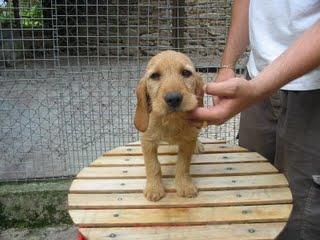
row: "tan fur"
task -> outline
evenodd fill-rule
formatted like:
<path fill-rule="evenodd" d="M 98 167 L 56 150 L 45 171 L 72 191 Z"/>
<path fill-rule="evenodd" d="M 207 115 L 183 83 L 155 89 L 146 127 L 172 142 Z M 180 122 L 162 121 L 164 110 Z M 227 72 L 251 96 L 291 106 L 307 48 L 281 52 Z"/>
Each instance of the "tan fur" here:
<path fill-rule="evenodd" d="M 143 132 L 141 139 L 146 169 L 147 181 L 144 194 L 147 199 L 152 201 L 156 201 L 160 199 L 166 194 L 161 179 L 161 168 L 157 156 L 157 149 L 160 141 L 166 141 L 170 143 L 179 145 L 178 159 L 176 166 L 176 173 L 175 182 L 178 195 L 184 197 L 196 197 L 198 191 L 196 187 L 192 182 L 189 171 L 192 154 L 195 150 L 200 151 L 201 147 L 197 141 L 199 129 L 190 126 L 187 121 L 187 112 L 199 106 L 203 106 L 203 81 L 195 69 L 190 59 L 184 54 L 173 51 L 164 51 L 153 57 L 148 63 L 145 75 L 139 82 L 136 92 L 138 100 L 134 122 L 137 129 Z M 180 92 L 183 96 L 182 102 L 177 111 L 172 111 L 163 98 L 168 92 Z M 189 78 L 182 75 L 182 70 L 189 70 L 192 74 Z M 160 74 L 160 78 L 156 80 L 149 78 L 154 73 Z"/>

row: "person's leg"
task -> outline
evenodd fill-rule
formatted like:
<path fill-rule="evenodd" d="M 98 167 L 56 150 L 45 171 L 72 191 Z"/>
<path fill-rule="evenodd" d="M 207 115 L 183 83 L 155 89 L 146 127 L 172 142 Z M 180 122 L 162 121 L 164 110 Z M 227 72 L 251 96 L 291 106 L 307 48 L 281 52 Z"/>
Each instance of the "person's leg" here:
<path fill-rule="evenodd" d="M 276 127 L 279 114 L 280 104 L 279 93 L 277 93 L 268 98 L 241 112 L 240 120 L 239 139 L 239 145 L 253 151 L 257 152 L 268 159 L 272 164 L 274 161 L 276 145 Z M 248 74 L 246 77 L 249 80 Z"/>
<path fill-rule="evenodd" d="M 295 92 L 281 91 L 281 96 L 283 107 L 278 123 L 277 134 L 277 143 L 275 165 L 278 169 L 286 175 L 293 195 L 293 210 L 287 225 L 283 232 L 278 237 L 279 240 L 311 240 L 320 239 L 320 187 L 317 183 L 316 179 L 316 175 L 320 175 L 320 90 L 313 91 Z"/>

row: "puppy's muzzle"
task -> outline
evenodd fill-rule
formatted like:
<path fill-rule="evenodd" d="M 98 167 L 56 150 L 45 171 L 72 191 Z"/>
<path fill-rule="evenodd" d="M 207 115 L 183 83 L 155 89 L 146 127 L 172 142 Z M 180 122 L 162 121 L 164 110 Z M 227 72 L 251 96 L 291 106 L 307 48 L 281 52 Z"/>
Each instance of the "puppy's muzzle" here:
<path fill-rule="evenodd" d="M 169 107 L 174 109 L 180 106 L 183 99 L 183 97 L 181 93 L 177 92 L 170 92 L 166 94 L 164 98 L 165 101 Z"/>

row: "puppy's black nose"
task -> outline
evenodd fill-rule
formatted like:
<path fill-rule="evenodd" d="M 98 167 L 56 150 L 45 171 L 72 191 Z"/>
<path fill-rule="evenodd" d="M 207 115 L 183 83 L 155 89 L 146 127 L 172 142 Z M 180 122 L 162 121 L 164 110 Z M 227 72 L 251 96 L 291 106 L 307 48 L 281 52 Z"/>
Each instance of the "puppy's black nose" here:
<path fill-rule="evenodd" d="M 167 93 L 164 98 L 169 107 L 175 108 L 178 107 L 181 103 L 183 98 L 182 94 L 178 92 L 169 92 L 171 93 Z"/>

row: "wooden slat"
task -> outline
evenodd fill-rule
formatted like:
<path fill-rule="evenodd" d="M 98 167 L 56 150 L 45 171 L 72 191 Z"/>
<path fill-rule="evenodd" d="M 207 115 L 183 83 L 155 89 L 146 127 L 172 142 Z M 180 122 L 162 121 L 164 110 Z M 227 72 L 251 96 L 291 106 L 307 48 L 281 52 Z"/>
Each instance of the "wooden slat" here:
<path fill-rule="evenodd" d="M 282 204 L 278 205 L 246 206 L 218 207 L 184 208 L 144 209 L 142 212 L 141 209 L 111 209 L 87 210 L 81 209 L 68 210 L 73 221 L 77 226 L 88 227 L 104 227 L 127 226 L 138 226 L 185 225 L 216 224 L 235 223 L 248 223 L 285 221 L 288 219 L 292 206 L 291 204 Z"/>
<path fill-rule="evenodd" d="M 202 139 L 205 149 L 204 153 L 193 156 L 191 171 L 193 181 L 200 191 L 196 198 L 180 198 L 175 192 L 174 179 L 177 147 L 163 143 L 159 147 L 159 160 L 162 166 L 163 180 L 166 191 L 165 197 L 156 202 L 147 201 L 142 193 L 145 186 L 145 169 L 140 142 L 131 143 L 127 146 L 114 149 L 106 153 L 104 157 L 100 157 L 88 167 L 83 169 L 72 183 L 68 197 L 69 213 L 74 223 L 80 227 L 80 232 L 89 239 L 116 239 L 120 240 L 131 239 L 142 240 L 146 239 L 161 240 L 202 240 L 207 239 L 218 240 L 273 240 L 283 229 L 292 209 L 292 197 L 286 178 L 262 156 L 256 153 L 252 153 L 241 147 L 222 144 L 218 141 L 207 139 Z"/>
<path fill-rule="evenodd" d="M 239 146 L 224 144 L 205 144 L 204 147 L 204 152 L 202 153 L 216 153 L 235 152 L 244 152 L 248 151 L 246 149 Z M 105 156 L 127 156 L 138 155 L 142 155 L 142 148 L 139 146 L 129 146 L 125 147 L 119 147 L 109 151 L 103 154 Z M 158 149 L 158 154 L 176 154 L 179 148 L 175 145 L 160 145 Z"/>
<path fill-rule="evenodd" d="M 142 193 L 110 194 L 68 194 L 68 205 L 70 209 L 102 209 L 137 208 L 159 208 L 182 207 L 230 206 L 243 205 L 279 204 L 280 203 L 291 203 L 292 197 L 289 188 L 272 188 L 270 189 L 233 190 L 221 191 L 201 191 L 196 198 L 181 198 L 175 193 L 167 193 L 166 196 L 157 202 L 153 202 L 146 200 Z"/>
<path fill-rule="evenodd" d="M 192 164 L 201 164 L 224 163 L 228 163 L 235 162 L 233 163 L 241 162 L 245 163 L 246 162 L 256 162 L 267 161 L 267 159 L 257 153 L 253 152 L 240 152 L 238 153 L 222 153 L 200 154 L 194 154 L 192 157 Z M 91 166 L 98 167 L 121 166 L 135 166 L 144 165 L 144 160 L 142 155 L 138 156 L 117 156 L 99 157 L 98 159 L 91 163 Z M 173 165 L 176 163 L 177 157 L 176 155 L 159 155 L 158 159 L 161 165 Z"/>
<path fill-rule="evenodd" d="M 260 174 L 275 173 L 279 171 L 271 164 L 267 162 L 262 162 L 260 163 L 236 163 L 220 164 L 198 165 L 192 165 L 190 169 L 191 176 L 212 176 L 235 175 L 241 175 Z M 146 178 L 145 170 L 145 166 L 135 166 L 133 167 L 84 167 L 81 171 L 77 176 L 77 178 Z M 162 166 L 162 177 L 171 177 L 175 175 L 175 166 L 169 165 L 171 166 Z"/>
<path fill-rule="evenodd" d="M 226 141 L 224 140 L 218 140 L 206 138 L 198 138 L 199 141 L 203 144 L 211 144 L 226 143 Z M 125 145 L 127 146 L 141 146 L 141 142 L 139 141 L 135 141 L 137 142 L 132 142 Z M 168 143 L 163 141 L 159 143 L 161 144 L 159 145 L 168 145 Z"/>
<path fill-rule="evenodd" d="M 268 188 L 283 187 L 289 186 L 286 179 L 283 174 L 269 174 L 267 175 L 237 176 L 209 177 L 198 177 L 192 178 L 194 182 L 200 190 L 213 190 L 236 189 Z M 138 192 L 142 192 L 145 185 L 145 179 L 75 179 L 70 188 L 70 193 L 109 193 Z M 163 181 L 166 191 L 171 192 L 175 191 L 174 180 L 170 178 L 165 178 Z"/>
<path fill-rule="evenodd" d="M 133 239 L 136 240 L 145 240 L 149 239 L 156 240 L 230 240 L 274 240 L 284 227 L 286 223 L 284 222 L 277 223 L 263 223 L 241 224 L 215 225 L 193 226 L 179 226 L 145 227 L 123 228 L 80 228 L 80 232 L 89 239 L 102 240 L 110 239 L 123 240 Z"/>

